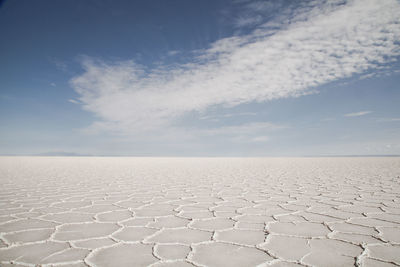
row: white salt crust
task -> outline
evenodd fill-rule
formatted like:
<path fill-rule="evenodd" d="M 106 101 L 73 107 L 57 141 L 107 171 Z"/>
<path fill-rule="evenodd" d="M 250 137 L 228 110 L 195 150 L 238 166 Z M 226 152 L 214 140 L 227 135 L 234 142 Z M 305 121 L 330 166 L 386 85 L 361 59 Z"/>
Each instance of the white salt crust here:
<path fill-rule="evenodd" d="M 0 157 L 0 266 L 70 266 L 74 267 L 129 266 L 362 266 L 400 266 L 400 158 L 170 158 Z"/>

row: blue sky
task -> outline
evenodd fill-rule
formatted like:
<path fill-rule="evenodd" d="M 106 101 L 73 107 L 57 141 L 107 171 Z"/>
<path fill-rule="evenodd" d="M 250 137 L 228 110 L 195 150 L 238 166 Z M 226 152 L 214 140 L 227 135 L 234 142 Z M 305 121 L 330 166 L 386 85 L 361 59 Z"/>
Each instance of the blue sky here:
<path fill-rule="evenodd" d="M 60 151 L 96 155 L 171 156 L 296 156 L 319 155 L 387 155 L 400 154 L 400 62 L 400 0 L 310 1 L 268 1 L 226 0 L 196 1 L 192 0 L 110 1 L 2 1 L 0 12 L 0 154 L 24 155 Z"/>

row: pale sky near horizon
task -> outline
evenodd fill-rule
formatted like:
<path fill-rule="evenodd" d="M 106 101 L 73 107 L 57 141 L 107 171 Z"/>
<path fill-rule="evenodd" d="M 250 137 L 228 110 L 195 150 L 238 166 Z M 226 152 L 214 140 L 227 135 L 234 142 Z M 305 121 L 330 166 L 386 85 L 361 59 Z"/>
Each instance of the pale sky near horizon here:
<path fill-rule="evenodd" d="M 168 0 L 130 1 L 92 0 L 50 1 L 7 0 L 0 3 L 0 154 L 20 155 L 59 152 L 96 155 L 167 156 L 289 156 L 322 155 L 400 155 L 400 0 L 267 1 L 255 0 Z"/>

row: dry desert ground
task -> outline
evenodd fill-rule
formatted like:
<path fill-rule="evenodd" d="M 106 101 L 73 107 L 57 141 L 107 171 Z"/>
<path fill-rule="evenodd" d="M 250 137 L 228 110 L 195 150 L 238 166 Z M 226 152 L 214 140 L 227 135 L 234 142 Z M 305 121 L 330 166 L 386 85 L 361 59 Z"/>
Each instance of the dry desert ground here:
<path fill-rule="evenodd" d="M 400 158 L 166 158 L 47 157 L 0 157 L 0 266 L 119 266 L 366 266 L 400 266 Z"/>

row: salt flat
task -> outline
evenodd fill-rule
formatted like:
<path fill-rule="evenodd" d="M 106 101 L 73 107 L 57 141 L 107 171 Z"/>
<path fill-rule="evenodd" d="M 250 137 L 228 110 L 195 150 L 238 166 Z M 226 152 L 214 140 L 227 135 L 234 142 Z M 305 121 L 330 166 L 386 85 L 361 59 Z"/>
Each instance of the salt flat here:
<path fill-rule="evenodd" d="M 400 266 L 400 158 L 169 158 L 1 157 L 0 162 L 0 261 L 3 266 L 195 266 Z"/>

